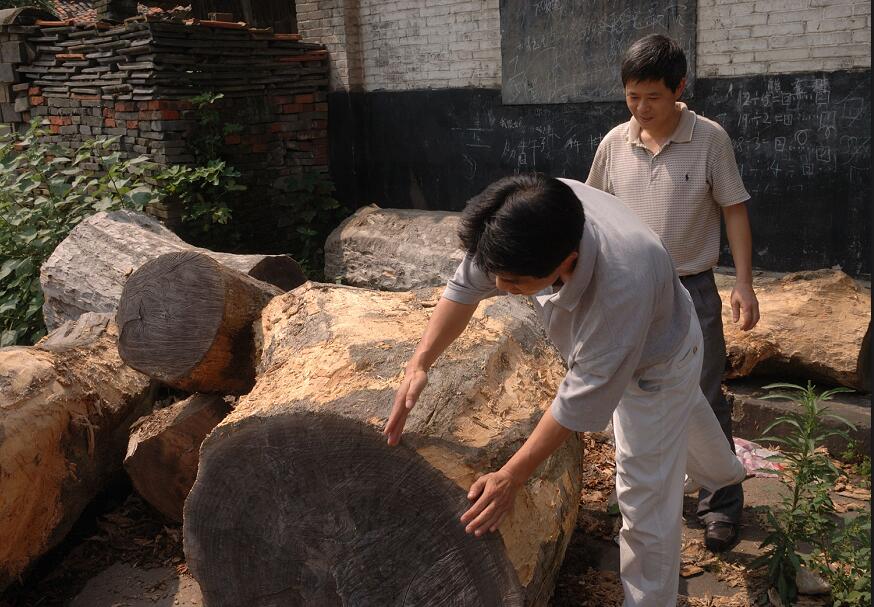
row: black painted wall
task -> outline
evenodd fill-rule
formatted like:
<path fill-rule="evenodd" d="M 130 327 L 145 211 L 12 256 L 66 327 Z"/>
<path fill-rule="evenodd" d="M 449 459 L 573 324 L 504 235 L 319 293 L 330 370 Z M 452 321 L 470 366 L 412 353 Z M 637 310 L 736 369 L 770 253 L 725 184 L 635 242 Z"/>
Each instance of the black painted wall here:
<path fill-rule="evenodd" d="M 749 204 L 754 237 L 753 266 L 767 270 L 790 271 L 837 266 L 856 277 L 870 276 L 870 238 L 871 178 L 870 153 L 870 70 L 860 71 L 698 80 L 695 98 L 688 101 L 692 110 L 722 123 L 734 141 L 737 161 L 752 199 Z M 610 128 L 629 117 L 623 102 L 503 106 L 499 89 L 456 89 L 401 92 L 336 93 L 329 96 L 330 165 L 340 198 L 356 207 L 373 202 L 383 207 L 461 210 L 466 200 L 496 178 L 519 171 L 537 170 L 555 176 L 585 180 L 598 143 Z M 722 263 L 730 264 L 730 256 L 723 255 Z"/>

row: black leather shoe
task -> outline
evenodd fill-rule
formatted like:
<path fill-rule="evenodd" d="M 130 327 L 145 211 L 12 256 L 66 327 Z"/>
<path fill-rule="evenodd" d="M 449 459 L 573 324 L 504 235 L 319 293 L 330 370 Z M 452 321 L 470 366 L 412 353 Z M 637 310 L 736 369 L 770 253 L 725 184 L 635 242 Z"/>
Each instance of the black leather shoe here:
<path fill-rule="evenodd" d="M 704 542 L 707 549 L 716 553 L 725 551 L 729 548 L 736 542 L 738 534 L 737 525 L 729 522 L 717 521 L 708 522 L 705 529 Z"/>

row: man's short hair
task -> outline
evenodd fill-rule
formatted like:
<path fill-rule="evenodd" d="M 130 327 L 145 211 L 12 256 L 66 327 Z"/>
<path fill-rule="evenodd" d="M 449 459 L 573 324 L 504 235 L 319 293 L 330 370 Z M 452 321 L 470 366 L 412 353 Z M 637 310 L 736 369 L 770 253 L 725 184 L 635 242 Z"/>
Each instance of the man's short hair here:
<path fill-rule="evenodd" d="M 626 52 L 621 67 L 621 76 L 623 87 L 629 82 L 656 81 L 663 80 L 666 86 L 672 91 L 676 91 L 682 79 L 686 76 L 687 64 L 685 54 L 677 42 L 671 38 L 660 34 L 651 34 L 640 39 L 633 43 Z"/>
<path fill-rule="evenodd" d="M 585 219 L 582 204 L 570 187 L 559 180 L 535 173 L 502 178 L 489 185 L 479 194 L 469 200 L 462 214 L 459 235 L 463 247 L 476 265 L 492 274 L 502 273 L 543 278 L 553 273 L 571 252 L 578 250 Z"/>

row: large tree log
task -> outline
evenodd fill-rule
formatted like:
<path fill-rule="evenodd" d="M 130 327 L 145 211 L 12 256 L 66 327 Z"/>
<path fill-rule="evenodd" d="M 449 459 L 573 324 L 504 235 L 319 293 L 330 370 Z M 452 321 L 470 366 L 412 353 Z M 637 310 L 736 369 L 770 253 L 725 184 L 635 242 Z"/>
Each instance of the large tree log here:
<path fill-rule="evenodd" d="M 137 492 L 149 503 L 168 518 L 181 522 L 184 502 L 195 480 L 198 464 L 199 448 L 204 438 L 231 410 L 231 404 L 221 395 L 209 395 L 197 394 L 157 411 L 137 422 L 129 440 L 124 466 Z"/>
<path fill-rule="evenodd" d="M 403 291 L 423 287 L 443 286 L 453 274 L 463 257 L 457 234 L 459 213 L 447 212 L 393 209 L 381 209 L 373 204 L 359 210 L 340 224 L 329 236 L 325 244 L 325 275 L 328 282 L 339 278 L 344 284 L 388 291 Z"/>
<path fill-rule="evenodd" d="M 120 470 L 131 422 L 149 411 L 153 401 L 152 382 L 145 376 L 124 365 L 117 355 L 117 330 L 109 315 L 92 313 L 65 324 L 33 347 L 12 347 L 0 349 L 0 523 L 0 590 L 19 575 L 37 558 L 61 540 L 110 475 Z"/>
<path fill-rule="evenodd" d="M 871 321 L 871 292 L 863 289 L 849 276 L 839 270 L 820 270 L 789 274 L 778 278 L 768 277 L 756 278 L 754 285 L 760 305 L 761 321 L 752 331 L 741 332 L 733 322 L 729 298 L 733 279 L 720 279 L 720 292 L 723 304 L 723 320 L 728 360 L 727 378 L 751 375 L 767 375 L 783 379 L 806 379 L 866 390 L 864 374 L 859 373 L 863 339 Z"/>
<path fill-rule="evenodd" d="M 341 286 L 307 284 L 270 302 L 261 317 L 264 346 L 256 385 L 203 442 L 197 479 L 185 505 L 183 529 L 187 562 L 211 607 L 286 605 L 467 605 L 471 606 L 546 605 L 577 515 L 581 446 L 576 434 L 539 469 L 518 495 L 513 513 L 496 532 L 480 540 L 465 534 L 459 518 L 469 505 L 465 492 L 478 475 L 499 468 L 525 440 L 552 399 L 564 373 L 563 363 L 545 336 L 532 308 L 517 298 L 499 298 L 483 303 L 467 331 L 451 346 L 430 372 L 430 383 L 410 417 L 400 447 L 388 447 L 381 432 L 406 361 L 413 352 L 437 296 L 425 302 L 412 293 L 386 293 Z"/>
<path fill-rule="evenodd" d="M 247 392 L 254 383 L 256 355 L 252 324 L 268 301 L 281 292 L 278 288 L 227 268 L 209 256 L 196 252 L 165 253 L 144 264 L 126 282 L 118 308 L 117 321 L 120 331 L 118 347 L 120 356 L 128 365 L 168 385 L 190 392 L 241 394 Z"/>
<path fill-rule="evenodd" d="M 731 321 L 729 296 L 733 279 L 717 275 L 723 302 L 723 313 L 729 361 L 728 378 L 757 374 L 775 374 L 841 384 L 866 391 L 870 390 L 869 367 L 859 354 L 868 352 L 860 344 L 870 322 L 870 292 L 860 288 L 845 273 L 829 270 L 786 275 L 782 280 L 774 277 L 756 277 L 755 284 L 763 308 L 760 326 L 748 333 L 739 332 Z M 329 280 L 338 279 L 345 284 L 388 291 L 444 285 L 453 274 L 462 255 L 456 235 L 460 214 L 413 210 L 381 209 L 372 205 L 359 210 L 331 233 L 325 244 L 325 273 Z"/>
<path fill-rule="evenodd" d="M 51 330 L 67 320 L 75 319 L 84 312 L 115 312 L 126 278 L 147 261 L 169 252 L 197 251 L 209 255 L 227 267 L 277 286 L 283 290 L 290 290 L 303 283 L 306 279 L 299 265 L 289 255 L 237 255 L 196 248 L 186 243 L 151 217 L 131 211 L 99 212 L 79 224 L 55 250 L 41 268 L 40 280 L 45 299 L 43 311 L 47 327 Z"/>

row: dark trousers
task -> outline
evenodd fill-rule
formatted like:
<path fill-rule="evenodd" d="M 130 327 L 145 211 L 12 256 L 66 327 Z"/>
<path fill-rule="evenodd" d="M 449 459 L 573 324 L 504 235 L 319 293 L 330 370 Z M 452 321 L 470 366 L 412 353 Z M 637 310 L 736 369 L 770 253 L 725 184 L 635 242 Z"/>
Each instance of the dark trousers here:
<path fill-rule="evenodd" d="M 691 295 L 702 330 L 704 350 L 703 363 L 700 383 L 701 389 L 712 408 L 733 450 L 731 409 L 721 389 L 722 377 L 725 369 L 726 355 L 721 312 L 722 305 L 712 271 L 707 271 L 699 274 L 681 277 L 681 282 Z M 739 523 L 744 501 L 742 485 L 738 484 L 723 488 L 712 494 L 704 489 L 700 489 L 697 515 L 704 524 L 715 521 Z"/>

